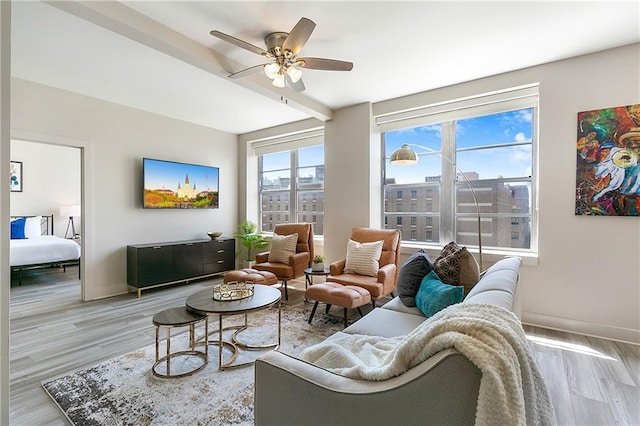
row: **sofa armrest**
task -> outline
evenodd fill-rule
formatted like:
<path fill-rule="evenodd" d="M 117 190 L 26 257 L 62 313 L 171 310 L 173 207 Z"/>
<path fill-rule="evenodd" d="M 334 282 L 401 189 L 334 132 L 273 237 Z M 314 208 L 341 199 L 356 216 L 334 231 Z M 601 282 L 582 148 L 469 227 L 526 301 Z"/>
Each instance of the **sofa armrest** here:
<path fill-rule="evenodd" d="M 477 367 L 455 349 L 447 349 L 432 356 L 414 368 L 399 376 L 383 381 L 356 380 L 341 376 L 277 351 L 270 352 L 260 357 L 255 364 L 255 397 L 254 412 L 256 425 L 347 424 L 428 424 L 432 422 L 461 425 L 474 423 L 481 374 Z"/>
<path fill-rule="evenodd" d="M 262 253 L 258 253 L 255 258 L 257 264 L 258 263 L 264 263 L 268 261 L 269 253 L 270 252 L 264 252 Z"/>
<path fill-rule="evenodd" d="M 329 267 L 331 276 L 332 275 L 339 275 L 343 274 L 344 268 L 346 264 L 346 259 L 342 259 L 331 263 Z"/>

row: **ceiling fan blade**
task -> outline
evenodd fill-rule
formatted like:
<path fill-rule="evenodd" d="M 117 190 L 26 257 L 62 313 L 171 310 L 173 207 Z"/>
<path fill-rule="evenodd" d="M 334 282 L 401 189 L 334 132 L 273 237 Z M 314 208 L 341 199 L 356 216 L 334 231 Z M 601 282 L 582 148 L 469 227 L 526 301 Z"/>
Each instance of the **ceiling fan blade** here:
<path fill-rule="evenodd" d="M 231 74 L 227 77 L 234 79 L 244 77 L 258 72 L 263 71 L 264 67 L 267 64 L 262 64 L 247 68 Z"/>
<path fill-rule="evenodd" d="M 290 50 L 295 57 L 307 41 L 314 30 L 316 25 L 314 22 L 307 18 L 302 17 L 291 31 L 285 40 L 282 46 L 282 50 Z"/>
<path fill-rule="evenodd" d="M 239 39 L 216 30 L 213 30 L 209 33 L 213 36 L 239 47 L 266 57 L 270 55 L 267 51 L 254 45 Z"/>
<path fill-rule="evenodd" d="M 297 92 L 301 92 L 305 90 L 306 88 L 302 80 L 303 79 L 300 79 L 296 82 L 294 83 L 288 74 L 285 73 L 285 78 L 288 85 Z"/>
<path fill-rule="evenodd" d="M 308 69 L 326 70 L 339 71 L 350 71 L 353 67 L 353 63 L 351 62 L 322 58 L 316 58 L 306 57 L 304 58 L 297 58 L 296 63 L 297 66 Z"/>

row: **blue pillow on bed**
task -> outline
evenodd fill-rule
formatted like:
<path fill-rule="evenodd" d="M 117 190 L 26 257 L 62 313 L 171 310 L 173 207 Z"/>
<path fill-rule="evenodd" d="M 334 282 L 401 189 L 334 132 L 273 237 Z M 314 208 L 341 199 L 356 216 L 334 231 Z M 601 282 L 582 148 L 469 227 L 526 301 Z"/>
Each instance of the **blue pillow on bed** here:
<path fill-rule="evenodd" d="M 22 217 L 22 218 L 17 219 L 10 222 L 11 226 L 11 239 L 25 239 L 25 230 L 26 218 Z"/>

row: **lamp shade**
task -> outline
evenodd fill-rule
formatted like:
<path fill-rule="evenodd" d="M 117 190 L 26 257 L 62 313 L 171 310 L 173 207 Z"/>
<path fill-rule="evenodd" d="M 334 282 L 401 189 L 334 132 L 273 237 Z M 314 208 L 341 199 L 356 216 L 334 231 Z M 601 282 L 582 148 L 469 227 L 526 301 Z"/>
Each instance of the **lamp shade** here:
<path fill-rule="evenodd" d="M 390 159 L 390 163 L 396 165 L 403 165 L 414 164 L 418 162 L 418 159 L 416 154 L 407 144 L 403 144 L 400 148 L 393 152 Z"/>
<path fill-rule="evenodd" d="M 72 206 L 61 206 L 60 209 L 60 216 L 65 217 L 77 217 L 81 216 L 81 207 L 78 205 L 74 205 Z"/>
<path fill-rule="evenodd" d="M 298 69 L 293 66 L 290 66 L 286 71 L 290 78 L 293 83 L 296 83 L 301 79 L 302 75 L 302 71 Z"/>
<path fill-rule="evenodd" d="M 274 79 L 277 75 L 280 70 L 280 66 L 276 63 L 271 63 L 264 66 L 264 71 L 265 75 L 271 79 Z"/>

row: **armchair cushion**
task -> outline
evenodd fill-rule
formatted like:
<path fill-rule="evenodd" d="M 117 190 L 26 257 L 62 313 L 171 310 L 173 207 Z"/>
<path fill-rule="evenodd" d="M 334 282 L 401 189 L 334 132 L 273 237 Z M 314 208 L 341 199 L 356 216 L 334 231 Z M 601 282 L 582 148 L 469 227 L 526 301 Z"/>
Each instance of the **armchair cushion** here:
<path fill-rule="evenodd" d="M 382 251 L 383 241 L 379 241 L 366 243 L 361 243 L 350 239 L 348 242 L 347 249 L 346 263 L 344 272 L 375 277 L 377 275 L 379 267 L 379 261 Z"/>
<path fill-rule="evenodd" d="M 294 233 L 289 235 L 282 235 L 274 234 L 271 243 L 271 247 L 269 252 L 268 261 L 271 262 L 283 263 L 287 265 L 290 265 L 289 257 L 296 253 L 296 247 L 298 239 L 298 233 Z"/>

